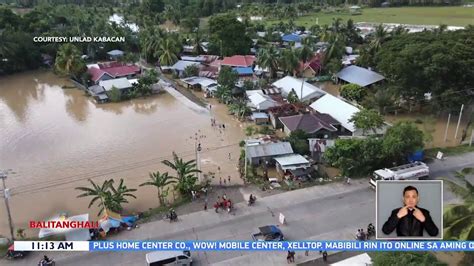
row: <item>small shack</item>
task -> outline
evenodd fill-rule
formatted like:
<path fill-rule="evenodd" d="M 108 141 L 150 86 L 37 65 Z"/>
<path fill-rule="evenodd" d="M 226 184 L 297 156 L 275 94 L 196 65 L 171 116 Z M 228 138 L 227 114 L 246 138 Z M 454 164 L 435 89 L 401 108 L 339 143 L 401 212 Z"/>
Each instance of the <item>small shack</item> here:
<path fill-rule="evenodd" d="M 251 118 L 255 123 L 257 125 L 264 125 L 268 124 L 269 120 L 269 118 L 268 114 L 261 112 L 254 112 L 253 114 L 252 112 Z"/>
<path fill-rule="evenodd" d="M 119 50 L 115 49 L 117 50 L 112 50 L 108 52 L 107 53 L 109 57 L 110 60 L 117 60 L 122 57 L 124 56 L 124 52 L 120 50 Z"/>
<path fill-rule="evenodd" d="M 291 170 L 292 171 L 294 172 L 303 173 L 303 174 L 307 171 L 301 171 L 301 170 L 305 170 L 311 167 L 311 164 L 306 158 L 299 154 L 291 154 L 282 156 L 275 158 L 277 172 L 282 176 L 289 175 Z M 296 170 L 300 170 L 300 171 L 296 171 Z"/>
<path fill-rule="evenodd" d="M 259 165 L 266 161 L 267 162 L 272 162 L 273 158 L 279 156 L 286 155 L 294 153 L 290 143 L 288 142 L 271 142 L 269 143 L 250 143 L 246 144 L 245 148 L 245 152 L 247 161 L 254 165 Z"/>

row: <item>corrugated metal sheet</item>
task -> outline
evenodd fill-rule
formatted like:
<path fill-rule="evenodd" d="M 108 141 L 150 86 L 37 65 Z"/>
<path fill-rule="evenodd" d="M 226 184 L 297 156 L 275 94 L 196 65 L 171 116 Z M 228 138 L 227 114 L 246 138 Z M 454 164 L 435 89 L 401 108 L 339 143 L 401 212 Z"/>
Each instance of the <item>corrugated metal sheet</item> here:
<path fill-rule="evenodd" d="M 290 143 L 288 142 L 279 142 L 275 143 L 269 143 L 251 146 L 247 146 L 246 149 L 247 158 L 266 157 L 270 156 L 274 156 L 288 154 L 292 154 L 293 150 Z"/>
<path fill-rule="evenodd" d="M 357 84 L 360 86 L 364 87 L 385 79 L 384 76 L 381 75 L 373 71 L 357 66 L 352 65 L 347 67 L 343 69 L 338 73 L 337 74 L 338 78 L 347 82 Z"/>

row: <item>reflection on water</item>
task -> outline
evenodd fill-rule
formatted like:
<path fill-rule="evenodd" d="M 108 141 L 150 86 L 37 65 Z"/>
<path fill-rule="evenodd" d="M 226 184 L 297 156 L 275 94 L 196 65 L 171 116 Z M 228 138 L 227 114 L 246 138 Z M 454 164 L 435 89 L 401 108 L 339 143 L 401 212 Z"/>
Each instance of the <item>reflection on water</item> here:
<path fill-rule="evenodd" d="M 74 187 L 87 185 L 87 179 L 91 178 L 99 182 L 107 178 L 124 178 L 127 186 L 136 188 L 148 178 L 148 173 L 154 171 L 170 171 L 160 162 L 165 159 L 171 159 L 171 152 L 175 151 L 186 160 L 195 159 L 194 142 L 188 139 L 199 129 L 206 138 L 202 139 L 202 150 L 200 157 L 203 162 L 202 167 L 203 172 L 216 171 L 219 165 L 223 176 L 237 177 L 236 161 L 228 160 L 228 153 L 232 153 L 232 158 L 238 158 L 239 150 L 238 143 L 244 136 L 239 124 L 226 115 L 227 111 L 225 107 L 213 107 L 213 115 L 220 121 L 227 124 L 225 132 L 211 127 L 209 113 L 197 113 L 167 93 L 141 99 L 136 99 L 120 103 L 96 104 L 79 89 L 62 89 L 72 85 L 65 79 L 59 78 L 50 72 L 38 71 L 4 77 L 0 77 L 0 169 L 12 169 L 17 173 L 7 178 L 7 186 L 11 188 L 13 196 L 10 203 L 16 228 L 26 228 L 28 221 L 46 218 L 59 211 L 67 211 L 73 214 L 89 212 L 92 216 L 98 212 L 95 208 L 87 209 L 88 199 L 76 199 L 78 194 Z M 156 192 L 153 188 L 140 188 L 137 194 L 138 199 L 125 206 L 128 210 L 141 211 L 157 205 Z M 0 219 L 0 234 L 7 234 L 8 228 L 6 219 Z M 5 217 L 5 210 L 0 203 L 0 217 Z M 29 208 L 33 202 L 37 208 Z"/>

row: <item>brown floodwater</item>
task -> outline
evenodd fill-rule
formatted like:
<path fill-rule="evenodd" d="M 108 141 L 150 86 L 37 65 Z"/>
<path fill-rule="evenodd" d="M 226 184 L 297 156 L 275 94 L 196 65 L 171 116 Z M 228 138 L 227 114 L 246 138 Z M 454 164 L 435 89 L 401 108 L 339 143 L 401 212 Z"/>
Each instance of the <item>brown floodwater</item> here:
<path fill-rule="evenodd" d="M 137 199 L 132 199 L 125 207 L 126 212 L 143 211 L 158 205 L 156 191 L 153 187 L 137 187 L 147 179 L 150 171 L 172 171 L 160 162 L 165 159 L 171 159 L 171 152 L 175 151 L 186 160 L 195 159 L 195 134 L 201 137 L 202 149 L 200 156 L 200 165 L 204 173 L 215 172 L 217 176 L 212 183 L 219 183 L 218 176 L 231 176 L 232 184 L 241 183 L 236 166 L 239 153 L 238 142 L 244 138 L 243 125 L 228 115 L 226 107 L 214 104 L 210 111 L 197 108 L 166 93 L 143 99 L 136 99 L 124 102 L 98 105 L 78 89 L 63 89 L 63 86 L 72 86 L 68 81 L 46 71 L 35 71 L 0 78 L 0 169 L 12 169 L 6 181 L 7 187 L 11 188 L 12 197 L 10 203 L 15 228 L 27 228 L 28 221 L 45 219 L 60 211 L 66 211 L 72 215 L 90 212 L 94 220 L 98 211 L 95 207 L 88 210 L 89 198 L 75 198 L 79 193 L 75 187 L 88 185 L 87 178 L 99 182 L 106 178 L 123 179 L 128 187 L 138 188 Z M 5 208 L 2 201 L 0 205 L 0 235 L 9 235 Z M 215 117 L 219 123 L 225 123 L 225 131 L 211 126 L 211 117 Z"/>

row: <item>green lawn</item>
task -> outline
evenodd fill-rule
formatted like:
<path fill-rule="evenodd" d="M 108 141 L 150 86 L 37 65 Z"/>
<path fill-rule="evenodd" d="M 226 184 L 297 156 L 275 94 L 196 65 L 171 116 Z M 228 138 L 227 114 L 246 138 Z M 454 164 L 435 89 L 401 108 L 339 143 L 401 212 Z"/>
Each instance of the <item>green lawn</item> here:
<path fill-rule="evenodd" d="M 331 23 L 333 18 L 340 18 L 344 20 L 351 18 L 356 22 L 369 22 L 392 23 L 412 24 L 431 25 L 437 25 L 444 24 L 452 26 L 465 26 L 470 24 L 474 24 L 474 8 L 460 7 L 402 7 L 400 8 L 368 8 L 362 9 L 362 15 L 351 15 L 348 13 L 338 13 L 334 12 L 330 13 L 320 12 L 299 17 L 295 19 L 295 24 L 305 26 L 310 26 L 316 24 L 317 19 L 320 25 L 329 24 Z M 265 20 L 266 24 L 276 24 L 280 22 L 280 20 Z M 288 20 L 282 20 L 286 22 Z"/>

